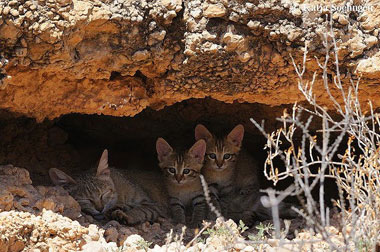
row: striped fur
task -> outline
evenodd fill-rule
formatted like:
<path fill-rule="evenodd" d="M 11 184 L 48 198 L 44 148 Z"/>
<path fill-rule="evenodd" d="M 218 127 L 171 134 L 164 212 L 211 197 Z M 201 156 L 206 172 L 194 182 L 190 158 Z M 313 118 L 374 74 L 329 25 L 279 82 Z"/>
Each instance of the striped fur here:
<path fill-rule="evenodd" d="M 196 140 L 205 139 L 207 144 L 205 162 L 202 172 L 209 185 L 212 199 L 215 206 L 220 208 L 222 213 L 226 218 L 239 216 L 231 209 L 231 201 L 235 204 L 248 204 L 243 200 L 252 199 L 259 194 L 259 185 L 257 177 L 257 165 L 254 159 L 248 153 L 241 149 L 241 146 L 244 134 L 244 126 L 238 125 L 225 137 L 219 138 L 210 133 L 205 126 L 198 124 L 195 129 L 195 136 Z M 248 196 L 239 196 L 248 194 Z M 233 213 L 233 216 L 228 213 Z"/>
<path fill-rule="evenodd" d="M 90 215 L 99 220 L 107 216 L 129 225 L 133 225 L 149 221 L 154 221 L 160 216 L 165 216 L 166 197 L 164 188 L 160 188 L 160 184 L 152 183 L 153 179 L 157 178 L 157 174 L 150 174 L 149 172 L 120 170 L 108 167 L 108 153 L 105 149 L 99 163 L 97 170 L 89 170 L 75 176 L 75 180 L 63 172 L 55 168 L 49 169 L 49 174 L 54 184 L 63 186 L 69 192 L 71 196 L 77 200 L 81 207 L 82 211 Z"/>
<path fill-rule="evenodd" d="M 165 177 L 165 182 L 169 196 L 169 200 L 170 208 L 173 220 L 177 223 L 186 223 L 186 216 L 190 216 L 189 226 L 195 227 L 200 225 L 202 220 L 206 219 L 207 211 L 207 205 L 204 196 L 199 176 L 203 164 L 206 147 L 206 144 L 204 140 L 197 141 L 188 151 L 182 153 L 174 151 L 172 148 L 163 138 L 159 138 L 156 143 L 156 147 L 159 161 L 159 165 L 162 170 Z"/>

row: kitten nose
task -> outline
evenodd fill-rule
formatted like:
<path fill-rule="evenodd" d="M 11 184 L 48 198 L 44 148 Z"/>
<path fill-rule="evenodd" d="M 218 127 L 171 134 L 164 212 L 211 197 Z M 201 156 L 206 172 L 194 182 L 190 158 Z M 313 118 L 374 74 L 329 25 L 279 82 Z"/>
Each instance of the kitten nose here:
<path fill-rule="evenodd" d="M 224 162 L 222 161 L 217 160 L 216 163 L 219 168 L 221 168 L 222 167 Z"/>
<path fill-rule="evenodd" d="M 178 183 L 182 180 L 182 176 L 181 176 L 177 174 L 176 173 L 175 177 Z"/>

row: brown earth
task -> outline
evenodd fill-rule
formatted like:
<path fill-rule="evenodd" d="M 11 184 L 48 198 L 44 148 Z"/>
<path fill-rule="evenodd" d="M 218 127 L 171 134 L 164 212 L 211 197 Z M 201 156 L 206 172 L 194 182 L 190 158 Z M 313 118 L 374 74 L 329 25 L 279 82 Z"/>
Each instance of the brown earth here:
<path fill-rule="evenodd" d="M 39 119 L 53 118 L 70 113 L 101 114 L 117 116 L 134 116 L 147 107 L 158 109 L 189 98 L 200 98 L 208 96 L 229 103 L 233 101 L 274 105 L 287 104 L 303 100 L 297 89 L 297 79 L 290 58 L 290 54 L 299 62 L 302 57 L 302 49 L 307 41 L 310 50 L 306 77 L 309 78 L 318 67 L 313 57 L 323 57 L 325 51 L 321 41 L 326 29 L 325 12 L 309 11 L 304 8 L 323 3 L 319 1 L 244 1 L 190 0 L 132 1 L 126 0 L 108 1 L 66 0 L 54 1 L 50 0 L 28 1 L 5 0 L 0 2 L 0 41 L 1 65 L 9 61 L 4 67 L 0 87 L 0 108 Z M 374 9 L 367 9 L 363 12 L 353 11 L 345 13 L 337 12 L 332 15 L 344 82 L 348 83 L 350 77 L 355 79 L 361 76 L 362 100 L 372 99 L 376 108 L 380 105 L 378 82 L 380 75 L 379 54 L 379 38 L 380 8 L 379 1 L 366 1 Z M 317 86 L 314 91 L 322 102 L 328 101 L 325 92 Z M 362 5 L 364 1 L 354 1 L 354 5 Z M 345 1 L 332 1 L 338 5 Z"/>

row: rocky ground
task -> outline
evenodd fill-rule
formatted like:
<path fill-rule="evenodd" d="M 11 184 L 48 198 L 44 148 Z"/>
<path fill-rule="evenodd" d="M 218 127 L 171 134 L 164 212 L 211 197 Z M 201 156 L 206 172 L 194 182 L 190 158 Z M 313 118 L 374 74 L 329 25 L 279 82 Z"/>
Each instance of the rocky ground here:
<path fill-rule="evenodd" d="M 270 221 L 265 222 L 249 229 L 243 225 L 237 225 L 231 221 L 224 221 L 220 219 L 214 224 L 208 223 L 204 230 L 187 229 L 181 225 L 174 226 L 167 220 L 162 219 L 152 224 L 146 223 L 133 227 L 128 227 L 120 224 L 116 221 L 101 223 L 97 222 L 89 216 L 81 215 L 79 204 L 60 187 L 42 186 L 33 187 L 27 170 L 9 165 L 0 167 L 0 251 L 64 251 L 73 250 L 96 251 L 220 251 L 289 251 L 309 251 L 310 247 L 308 242 L 315 240 L 313 245 L 317 252 L 328 248 L 328 244 L 321 241 L 321 235 L 313 235 L 308 231 L 303 230 L 304 222 L 298 219 L 292 221 L 288 230 L 287 234 L 283 233 L 283 239 L 269 239 L 272 230 Z M 338 246 L 343 245 L 343 239 L 337 228 L 329 227 L 330 232 L 334 234 L 333 241 Z"/>

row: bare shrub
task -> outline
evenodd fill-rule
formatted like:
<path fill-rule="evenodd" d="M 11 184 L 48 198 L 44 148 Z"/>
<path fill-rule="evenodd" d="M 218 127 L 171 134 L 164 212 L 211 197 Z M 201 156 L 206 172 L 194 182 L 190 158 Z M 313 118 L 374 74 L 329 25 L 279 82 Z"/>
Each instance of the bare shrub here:
<path fill-rule="evenodd" d="M 319 233 L 333 250 L 353 250 L 374 251 L 377 243 L 380 239 L 380 140 L 379 129 L 380 123 L 379 114 L 375 113 L 370 100 L 365 112 L 359 101 L 359 85 L 360 79 L 356 81 L 350 80 L 348 84 L 343 84 L 340 72 L 338 56 L 339 50 L 335 40 L 333 26 L 327 28 L 323 41 L 326 52 L 323 62 L 316 58 L 319 67 L 324 88 L 334 109 L 329 110 L 318 102 L 314 94 L 313 89 L 319 74 L 315 72 L 311 81 L 304 79 L 308 49 L 305 45 L 303 61 L 300 66 L 292 59 L 298 78 L 298 86 L 309 106 L 294 105 L 291 114 L 285 111 L 283 116 L 279 119 L 282 123 L 282 127 L 274 132 L 267 134 L 264 129 L 264 125 L 251 119 L 252 123 L 266 136 L 267 140 L 266 148 L 268 152 L 264 172 L 266 177 L 275 183 L 289 177 L 293 177 L 295 185 L 287 190 L 287 194 L 298 196 L 302 205 L 301 209 L 294 208 L 306 221 L 310 230 Z M 337 246 L 331 239 L 332 235 L 327 228 L 330 224 L 329 211 L 324 199 L 326 178 L 334 179 L 339 191 L 339 199 L 335 201 L 335 205 L 341 209 L 340 221 L 345 247 Z M 310 128 L 313 119 L 322 122 L 318 134 L 313 134 Z M 279 203 L 283 197 L 283 192 L 277 198 L 272 191 L 270 199 L 271 205 Z M 281 160 L 287 170 L 280 172 L 275 166 L 275 160 Z M 319 201 L 315 200 L 312 195 L 312 189 L 319 190 Z M 298 133 L 302 136 L 299 142 L 295 140 Z M 346 150 L 340 154 L 343 144 Z M 329 79 L 331 72 L 333 79 Z M 279 236 L 279 229 L 275 233 Z M 333 70 L 329 70 L 331 65 Z"/>

